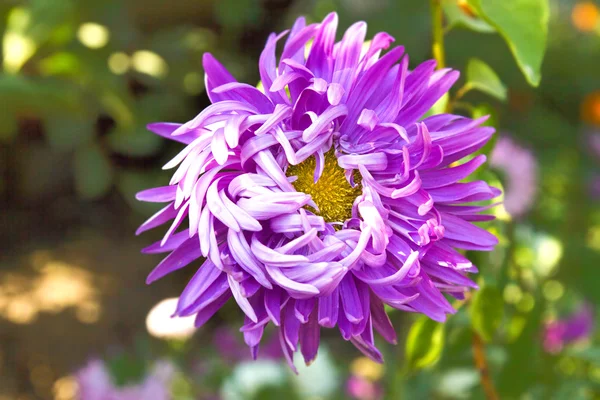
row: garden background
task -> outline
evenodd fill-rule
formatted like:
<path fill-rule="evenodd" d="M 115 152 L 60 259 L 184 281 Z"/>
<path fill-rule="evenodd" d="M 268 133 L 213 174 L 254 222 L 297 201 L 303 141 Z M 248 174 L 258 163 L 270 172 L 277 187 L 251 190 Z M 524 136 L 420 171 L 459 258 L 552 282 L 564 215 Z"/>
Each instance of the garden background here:
<path fill-rule="evenodd" d="M 369 23 L 369 36 L 386 30 L 410 53 L 411 67 L 433 57 L 430 2 L 419 0 L 43 0 L 20 1 L 0 0 L 0 35 L 2 39 L 2 69 L 0 73 L 0 400 L 50 399 L 63 400 L 75 398 L 79 385 L 77 372 L 100 359 L 117 387 L 137 384 L 156 372 L 157 362 L 168 365 L 167 383 L 173 399 L 345 399 L 445 399 L 490 398 L 484 373 L 501 399 L 600 399 L 600 346 L 594 320 L 600 300 L 600 72 L 600 4 L 591 1 L 553 0 L 549 1 L 548 40 L 538 88 L 529 84 L 536 78 L 522 73 L 502 35 L 476 15 L 469 1 L 443 0 L 446 65 L 463 73 L 452 94 L 467 86 L 456 106 L 456 113 L 490 113 L 501 138 L 511 138 L 508 161 L 499 159 L 485 174 L 508 192 L 513 188 L 522 207 L 516 213 L 497 208 L 497 221 L 486 226 L 501 238 L 494 253 L 476 256 L 485 289 L 442 326 L 395 310 L 390 315 L 399 334 L 398 346 L 382 345 L 386 364 L 373 364 L 334 333 L 326 332 L 317 362 L 294 375 L 266 343 L 263 357 L 254 363 L 237 330 L 242 313 L 233 306 L 224 310 L 210 323 L 192 335 L 185 322 L 169 324 L 160 307 L 149 317 L 150 310 L 159 302 L 177 296 L 195 270 L 186 268 L 147 287 L 144 279 L 161 257 L 140 254 L 139 250 L 159 237 L 159 232 L 136 238 L 134 229 L 157 208 L 135 200 L 136 191 L 165 184 L 170 177 L 161 168 L 182 146 L 149 133 L 144 126 L 153 121 L 187 121 L 208 105 L 201 62 L 203 52 L 211 51 L 240 81 L 259 82 L 257 61 L 269 33 L 285 29 L 299 14 L 318 22 L 330 11 L 338 11 L 341 29 L 360 19 Z M 564 327 L 579 328 L 578 334 L 555 333 Z M 486 362 L 482 367 L 480 349 L 484 349 Z"/>

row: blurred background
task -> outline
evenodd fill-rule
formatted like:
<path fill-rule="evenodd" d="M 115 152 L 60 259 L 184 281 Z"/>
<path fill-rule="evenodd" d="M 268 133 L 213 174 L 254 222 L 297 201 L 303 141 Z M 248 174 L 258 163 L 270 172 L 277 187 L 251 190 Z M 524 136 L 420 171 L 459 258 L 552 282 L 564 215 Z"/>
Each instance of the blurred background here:
<path fill-rule="evenodd" d="M 85 384 L 104 384 L 131 393 L 129 399 L 294 399 L 484 399 L 472 346 L 475 317 L 465 306 L 444 325 L 429 325 L 414 316 L 396 311 L 390 313 L 399 334 L 398 347 L 380 343 L 387 362 L 380 366 L 369 361 L 334 332 L 326 332 L 317 362 L 295 377 L 279 357 L 277 340 L 266 340 L 259 361 L 253 363 L 238 331 L 242 315 L 234 308 L 226 309 L 196 333 L 188 320 L 168 322 L 173 302 L 195 270 L 189 267 L 146 287 L 144 280 L 161 257 L 140 254 L 138 250 L 157 239 L 158 232 L 135 238 L 134 229 L 157 209 L 134 200 L 135 192 L 169 181 L 160 167 L 182 148 L 144 130 L 147 122 L 188 120 L 208 105 L 201 63 L 202 53 L 210 51 L 242 82 L 258 82 L 257 60 L 269 32 L 285 30 L 299 14 L 314 22 L 336 10 L 343 30 L 358 19 L 369 22 L 369 36 L 385 30 L 407 49 L 413 67 L 432 56 L 429 1 L 413 0 L 0 0 L 0 35 L 2 39 L 2 68 L 0 74 L 0 400 L 75 399 Z M 443 0 L 447 18 L 446 50 L 448 66 L 464 71 L 469 59 L 476 57 L 491 65 L 509 90 L 504 102 L 470 91 L 462 100 L 479 104 L 491 113 L 500 133 L 487 177 L 506 189 L 505 206 L 495 210 L 499 220 L 487 226 L 501 237 L 497 251 L 475 256 L 483 278 L 496 283 L 484 311 L 494 314 L 494 326 L 486 340 L 487 369 L 502 399 L 600 399 L 600 345 L 594 321 L 600 301 L 600 72 L 600 4 L 588 1 L 552 0 L 548 47 L 539 88 L 528 87 L 503 39 L 481 27 L 464 28 L 470 12 L 461 0 Z M 429 328 L 431 339 L 416 357 L 409 344 L 417 337 L 425 337 Z M 456 104 L 456 113 L 470 112 L 469 105 Z M 407 367 L 407 349 L 416 361 Z"/>

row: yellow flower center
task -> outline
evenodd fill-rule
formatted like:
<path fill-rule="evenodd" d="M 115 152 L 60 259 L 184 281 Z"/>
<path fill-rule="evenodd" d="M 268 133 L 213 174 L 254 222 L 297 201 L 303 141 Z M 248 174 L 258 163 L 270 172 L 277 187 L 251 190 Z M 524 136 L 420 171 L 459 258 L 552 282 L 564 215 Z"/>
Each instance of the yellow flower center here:
<path fill-rule="evenodd" d="M 324 157 L 325 161 L 322 175 L 316 183 L 314 181 L 314 173 L 316 165 L 315 157 L 311 157 L 299 164 L 294 166 L 289 166 L 286 173 L 288 177 L 295 176 L 298 178 L 292 184 L 297 191 L 311 195 L 312 199 L 319 208 L 318 212 L 310 207 L 307 208 L 316 214 L 321 216 L 328 222 L 343 222 L 352 217 L 352 206 L 356 198 L 362 194 L 361 181 L 361 175 L 355 170 L 354 177 L 355 187 L 352 187 L 348 182 L 345 176 L 345 170 L 338 165 L 337 159 L 333 150 L 326 153 Z"/>

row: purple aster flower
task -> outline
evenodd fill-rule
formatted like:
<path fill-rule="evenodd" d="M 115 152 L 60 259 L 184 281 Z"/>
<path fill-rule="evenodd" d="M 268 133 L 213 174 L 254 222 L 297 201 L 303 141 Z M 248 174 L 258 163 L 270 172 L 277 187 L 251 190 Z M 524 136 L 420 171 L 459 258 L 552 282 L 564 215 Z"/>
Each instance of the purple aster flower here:
<path fill-rule="evenodd" d="M 504 206 L 507 212 L 513 217 L 517 218 L 527 213 L 530 209 L 534 202 L 537 190 L 537 162 L 533 154 L 528 150 L 517 144 L 509 136 L 502 136 L 497 142 L 491 155 L 490 164 L 504 173 L 506 188 L 504 195 Z"/>
<path fill-rule="evenodd" d="M 396 336 L 383 304 L 402 310 L 426 314 L 438 322 L 454 311 L 444 293 L 461 298 L 464 292 L 477 286 L 465 275 L 478 270 L 458 249 L 490 251 L 497 243 L 496 237 L 472 223 L 493 218 L 479 213 L 487 207 L 462 203 L 491 200 L 500 192 L 481 181 L 460 182 L 486 161 L 484 154 L 457 163 L 483 146 L 495 131 L 481 125 L 485 120 L 445 114 L 422 118 L 435 102 L 448 91 L 460 74 L 449 69 L 436 70 L 435 61 L 428 61 L 411 70 L 402 46 L 387 50 L 394 38 L 381 32 L 365 43 L 366 24 L 360 21 L 348 28 L 340 42 L 335 41 L 338 17 L 331 13 L 321 23 L 306 25 L 304 18 L 298 19 L 290 31 L 269 37 L 258 64 L 264 92 L 251 85 L 237 82 L 211 54 L 205 54 L 206 89 L 213 104 L 185 124 L 159 123 L 148 126 L 157 134 L 187 145 L 164 169 L 176 168 L 169 185 L 140 192 L 137 199 L 168 204 L 139 228 L 139 233 L 171 221 L 164 239 L 144 249 L 146 253 L 171 253 L 149 274 L 148 283 L 195 262 L 202 264 L 181 295 L 175 315 L 195 315 L 198 328 L 213 316 L 232 296 L 246 316 L 242 334 L 254 357 L 267 323 L 276 325 L 283 353 L 290 363 L 298 347 L 308 364 L 317 356 L 321 328 L 338 328 L 343 338 L 377 362 L 383 359 L 374 342 L 374 331 L 395 344 Z M 276 45 L 287 36 L 280 58 L 276 57 Z"/>
<path fill-rule="evenodd" d="M 550 353 L 557 353 L 561 351 L 565 345 L 589 338 L 593 332 L 594 326 L 594 311 L 590 304 L 585 303 L 577 312 L 565 319 L 552 321 L 546 324 L 544 330 L 544 337 L 543 344 L 546 351 Z"/>
<path fill-rule="evenodd" d="M 137 400 L 141 399 L 154 400 L 167 400 L 171 398 L 170 389 L 170 384 L 175 372 L 174 366 L 170 363 L 165 361 L 157 362 L 152 371 L 141 383 L 127 385 L 123 387 L 119 387 L 115 386 L 108 370 L 102 360 L 93 360 L 75 374 L 78 386 L 78 399 L 85 400 Z"/>

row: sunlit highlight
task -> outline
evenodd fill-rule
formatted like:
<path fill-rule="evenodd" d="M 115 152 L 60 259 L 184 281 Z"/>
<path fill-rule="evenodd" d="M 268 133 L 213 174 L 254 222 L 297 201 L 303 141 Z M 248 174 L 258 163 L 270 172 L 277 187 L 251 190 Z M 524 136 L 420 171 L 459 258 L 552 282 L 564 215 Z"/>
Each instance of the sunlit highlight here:
<path fill-rule="evenodd" d="M 107 27 L 106 27 L 97 23 L 88 22 L 90 23 L 85 23 L 80 26 L 77 32 L 77 37 L 80 42 L 85 46 L 91 49 L 99 49 L 104 47 L 108 44 L 110 37 L 110 33 Z"/>
<path fill-rule="evenodd" d="M 196 72 L 188 72 L 184 77 L 183 85 L 186 93 L 190 95 L 196 95 L 200 93 L 204 90 L 204 79 L 202 75 Z"/>
<path fill-rule="evenodd" d="M 194 317 L 172 318 L 177 306 L 178 298 L 168 298 L 155 305 L 150 311 L 146 319 L 146 326 L 149 334 L 155 337 L 163 339 L 171 339 L 184 340 L 192 336 L 196 329 L 194 325 Z"/>
<path fill-rule="evenodd" d="M 101 308 L 98 299 L 98 293 L 92 282 L 92 275 L 82 269 L 58 261 L 49 261 L 39 268 L 39 275 L 32 279 L 24 275 L 11 273 L 0 277 L 0 316 L 16 324 L 29 324 L 36 320 L 40 313 L 57 313 L 69 308 L 75 308 L 76 318 L 82 323 L 95 323 L 99 319 Z"/>
<path fill-rule="evenodd" d="M 111 72 L 117 75 L 121 75 L 126 73 L 130 69 L 131 63 L 131 58 L 125 53 L 121 52 L 117 52 L 110 55 L 108 59 L 108 65 Z"/>
<path fill-rule="evenodd" d="M 3 66 L 8 73 L 17 73 L 25 63 L 35 52 L 37 47 L 33 40 L 19 33 L 8 32 L 4 35 L 3 42 L 3 48 L 5 56 L 4 55 Z"/>
<path fill-rule="evenodd" d="M 151 76 L 157 78 L 161 78 L 167 75 L 168 71 L 168 66 L 165 60 L 157 54 L 153 52 L 145 50 L 141 50 L 134 53 L 132 57 L 132 65 L 137 71 Z"/>

